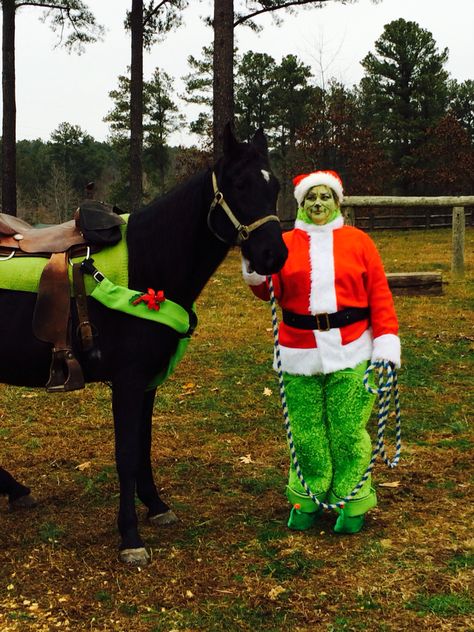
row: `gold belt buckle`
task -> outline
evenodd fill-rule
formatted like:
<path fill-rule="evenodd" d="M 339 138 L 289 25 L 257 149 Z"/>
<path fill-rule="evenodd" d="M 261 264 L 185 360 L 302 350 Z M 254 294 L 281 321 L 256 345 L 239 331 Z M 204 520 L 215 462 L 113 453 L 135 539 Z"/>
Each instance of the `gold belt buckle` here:
<path fill-rule="evenodd" d="M 329 320 L 329 316 L 328 313 L 322 313 L 320 314 L 316 314 L 315 317 L 318 331 L 329 331 L 331 328 Z M 320 319 L 325 319 L 325 322 L 323 327 L 323 323 L 320 322 Z"/>

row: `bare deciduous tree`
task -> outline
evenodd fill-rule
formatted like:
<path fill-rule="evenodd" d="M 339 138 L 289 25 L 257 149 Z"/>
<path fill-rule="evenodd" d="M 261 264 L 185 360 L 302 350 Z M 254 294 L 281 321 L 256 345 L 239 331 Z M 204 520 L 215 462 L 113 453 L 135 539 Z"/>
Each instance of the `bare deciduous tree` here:
<path fill-rule="evenodd" d="M 2 146 L 2 211 L 15 216 L 17 212 L 16 189 L 16 101 L 15 70 L 15 28 L 16 12 L 23 7 L 39 7 L 45 10 L 44 19 L 51 19 L 51 26 L 53 30 L 59 33 L 59 43 L 63 45 L 68 49 L 82 52 L 86 43 L 92 42 L 101 36 L 103 29 L 97 24 L 93 15 L 82 0 L 0 0 L 2 7 L 3 26 L 2 39 L 2 81 L 3 103 Z"/>

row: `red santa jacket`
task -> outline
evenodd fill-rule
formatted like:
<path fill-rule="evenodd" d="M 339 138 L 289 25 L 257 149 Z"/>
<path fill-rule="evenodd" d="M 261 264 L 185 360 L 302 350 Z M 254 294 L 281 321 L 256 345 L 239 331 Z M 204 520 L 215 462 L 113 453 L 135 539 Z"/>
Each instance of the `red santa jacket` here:
<path fill-rule="evenodd" d="M 272 277 L 277 300 L 282 309 L 302 315 L 326 313 L 331 313 L 350 307 L 370 307 L 370 318 L 339 328 L 333 328 L 327 331 L 297 329 L 281 322 L 279 326 L 280 353 L 283 370 L 290 373 L 308 375 L 319 373 L 329 373 L 346 368 L 352 368 L 364 360 L 388 360 L 400 367 L 400 342 L 398 336 L 398 323 L 380 255 L 369 236 L 357 228 L 343 225 L 343 218 L 339 216 L 330 223 L 320 226 L 296 220 L 294 229 L 283 235 L 290 255 L 281 271 Z M 243 276 L 255 295 L 264 300 L 270 300 L 266 278 L 254 272 L 248 272 L 244 263 Z"/>

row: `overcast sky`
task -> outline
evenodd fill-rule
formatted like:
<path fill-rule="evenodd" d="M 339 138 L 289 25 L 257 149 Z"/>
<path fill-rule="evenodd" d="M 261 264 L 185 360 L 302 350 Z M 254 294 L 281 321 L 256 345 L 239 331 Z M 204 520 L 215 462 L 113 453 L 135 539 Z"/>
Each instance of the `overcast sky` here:
<path fill-rule="evenodd" d="M 400 17 L 414 21 L 432 33 L 439 50 L 449 47 L 449 60 L 446 67 L 452 77 L 462 81 L 474 78 L 474 0 L 384 0 L 376 6 L 368 0 L 359 0 L 355 5 L 344 5 L 330 1 L 322 9 L 299 10 L 295 17 L 279 11 L 283 24 L 277 28 L 268 14 L 257 19 L 263 30 L 259 35 L 240 25 L 235 31 L 240 54 L 249 50 L 271 54 L 279 63 L 283 56 L 293 53 L 312 68 L 313 74 L 319 82 L 334 77 L 350 87 L 364 76 L 360 62 L 367 53 L 374 50 L 374 42 L 381 36 L 385 24 Z M 131 0 L 85 0 L 99 22 L 107 28 L 103 42 L 90 45 L 82 56 L 68 55 L 63 49 L 55 48 L 56 38 L 48 26 L 40 21 L 42 10 L 26 7 L 18 11 L 16 43 L 17 91 L 17 139 L 48 139 L 52 131 L 63 121 L 78 125 L 97 140 L 106 140 L 109 130 L 103 119 L 112 106 L 108 93 L 117 87 L 117 75 L 124 74 L 130 62 L 130 40 L 123 28 L 124 15 L 131 4 Z M 166 41 L 155 46 L 151 52 L 144 55 L 144 79 L 149 79 L 156 66 L 174 77 L 176 92 L 182 93 L 182 76 L 188 73 L 187 57 L 191 54 L 200 58 L 202 46 L 212 44 L 212 30 L 203 25 L 201 17 L 211 11 L 211 2 L 191 0 L 191 8 L 185 12 L 185 25 L 167 36 Z M 184 130 L 171 138 L 174 144 L 189 144 L 189 134 Z M 188 118 L 194 115 L 194 111 L 187 111 Z"/>

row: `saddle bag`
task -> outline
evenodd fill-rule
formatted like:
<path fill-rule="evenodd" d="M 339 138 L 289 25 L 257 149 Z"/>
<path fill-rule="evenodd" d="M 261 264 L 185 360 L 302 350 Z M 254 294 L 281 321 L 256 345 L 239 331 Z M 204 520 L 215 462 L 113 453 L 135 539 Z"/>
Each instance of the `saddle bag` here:
<path fill-rule="evenodd" d="M 126 222 L 115 212 L 120 210 L 108 204 L 93 200 L 87 200 L 80 205 L 75 214 L 74 218 L 78 229 L 81 233 L 87 243 L 100 246 L 108 246 L 113 245 L 121 239 L 120 225 Z"/>

